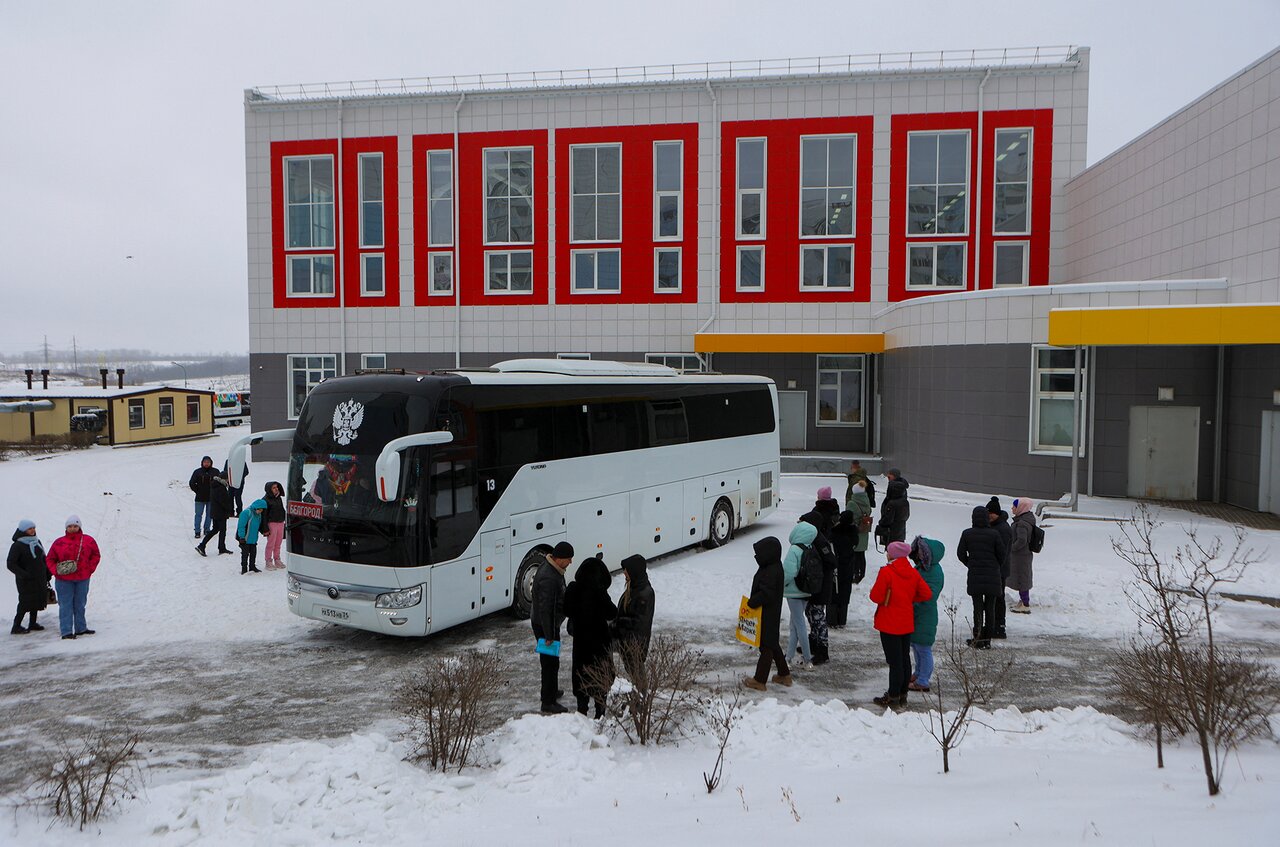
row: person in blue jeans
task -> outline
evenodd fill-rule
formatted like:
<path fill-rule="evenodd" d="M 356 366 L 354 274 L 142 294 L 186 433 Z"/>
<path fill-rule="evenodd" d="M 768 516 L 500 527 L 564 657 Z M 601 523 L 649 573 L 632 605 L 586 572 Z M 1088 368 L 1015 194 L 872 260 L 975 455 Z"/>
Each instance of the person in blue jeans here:
<path fill-rule="evenodd" d="M 806 663 L 811 666 L 814 662 L 809 640 L 806 616 L 806 605 L 810 595 L 797 588 L 795 578 L 799 570 L 804 546 L 812 545 L 818 533 L 813 525 L 802 521 L 793 528 L 789 536 L 790 546 L 783 562 L 784 584 L 783 595 L 787 602 L 789 621 L 789 635 L 786 659 L 789 665 L 793 663 L 798 646 Z"/>
<path fill-rule="evenodd" d="M 189 486 L 194 495 L 194 508 L 193 529 L 195 538 L 201 538 L 203 534 L 207 534 L 212 527 L 213 518 L 210 503 L 210 486 L 214 477 L 217 473 L 213 467 L 213 459 L 207 455 L 202 458 L 200 466 L 193 472 L 189 481 Z M 203 519 L 203 529 L 201 525 Z"/>
<path fill-rule="evenodd" d="M 80 519 L 77 515 L 71 515 L 66 519 L 64 536 L 59 538 L 50 546 L 46 560 L 49 571 L 55 578 L 55 590 L 58 598 L 60 630 L 62 639 L 74 639 L 80 636 L 92 635 L 96 632 L 87 626 L 85 614 L 90 581 L 100 561 L 100 552 L 95 540 L 82 531 Z"/>

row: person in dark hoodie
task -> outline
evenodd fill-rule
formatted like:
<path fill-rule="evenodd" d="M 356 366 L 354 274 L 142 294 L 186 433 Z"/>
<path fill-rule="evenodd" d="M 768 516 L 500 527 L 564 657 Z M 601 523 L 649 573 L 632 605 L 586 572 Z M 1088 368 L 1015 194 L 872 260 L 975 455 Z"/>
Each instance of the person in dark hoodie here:
<path fill-rule="evenodd" d="M 194 494 L 194 504 L 193 537 L 200 538 L 212 528 L 212 516 L 209 503 L 210 497 L 210 487 L 213 478 L 217 473 L 213 468 L 213 462 L 211 457 L 207 455 L 202 457 L 200 465 L 192 474 L 189 481 L 189 488 Z"/>
<path fill-rule="evenodd" d="M 856 549 L 861 535 L 854 523 L 854 514 L 847 510 L 840 514 L 839 520 L 830 533 L 830 540 L 837 559 L 835 589 L 827 610 L 828 626 L 835 628 L 844 628 L 847 623 L 847 613 L 855 572 L 854 562 Z"/>
<path fill-rule="evenodd" d="M 265 569 L 281 569 L 285 567 L 281 559 L 280 553 L 284 538 L 286 515 L 283 486 L 278 482 L 273 481 L 266 484 L 264 490 L 264 497 L 267 507 L 263 520 L 267 535 L 267 542 L 265 552 Z"/>
<path fill-rule="evenodd" d="M 990 525 L 987 507 L 978 505 L 972 511 L 972 526 L 961 534 L 956 552 L 958 560 L 967 568 L 967 592 L 973 602 L 973 638 L 966 641 L 968 645 L 980 649 L 989 649 L 997 597 L 1002 590 L 1001 563 L 1005 556 L 1004 542 L 998 531 Z"/>
<path fill-rule="evenodd" d="M 617 615 L 617 609 L 608 592 L 611 581 L 609 569 L 600 558 L 590 557 L 580 563 L 573 580 L 565 589 L 563 609 L 573 641 L 572 660 L 572 690 L 577 702 L 577 711 L 586 716 L 589 700 L 595 700 L 595 718 L 602 718 L 606 710 L 608 692 L 614 675 L 609 624 Z"/>
<path fill-rule="evenodd" d="M 226 546 L 226 524 L 228 519 L 234 517 L 234 508 L 232 494 L 228 485 L 225 472 L 214 475 L 209 487 L 209 502 L 212 525 L 195 549 L 202 556 L 206 556 L 207 543 L 216 535 L 218 540 L 218 554 L 233 554 Z"/>
<path fill-rule="evenodd" d="M 759 658 L 754 676 L 744 677 L 743 684 L 748 688 L 760 691 L 766 690 L 769 670 L 776 663 L 777 671 L 773 679 L 775 683 L 789 687 L 794 683 L 780 643 L 780 621 L 785 577 L 783 571 L 781 542 L 775 537 L 769 536 L 755 543 L 753 547 L 758 568 L 753 580 L 747 605 L 754 609 L 761 609 Z"/>
<path fill-rule="evenodd" d="M 35 523 L 28 519 L 21 519 L 12 537 L 12 543 L 7 558 L 7 567 L 15 576 L 17 592 L 17 609 L 10 634 L 25 634 L 32 631 L 41 631 L 45 628 L 37 622 L 38 612 L 47 609 L 50 577 L 46 561 L 46 553 L 37 535 Z M 30 616 L 27 627 L 21 626 L 24 616 Z"/>
<path fill-rule="evenodd" d="M 886 551 L 887 563 L 881 568 L 869 593 L 869 599 L 878 605 L 873 620 L 875 629 L 879 631 L 883 650 L 889 669 L 888 688 L 884 694 L 872 700 L 878 706 L 900 706 L 906 704 L 910 673 L 910 636 L 914 629 L 914 604 L 929 600 L 933 596 L 930 588 L 909 561 L 910 546 L 903 541 L 889 543 Z"/>
<path fill-rule="evenodd" d="M 643 556 L 633 555 L 624 559 L 621 565 L 626 581 L 626 587 L 617 605 L 618 613 L 613 625 L 613 632 L 628 675 L 633 684 L 644 685 L 643 673 L 650 642 L 655 606 L 655 594 L 647 573 L 647 563 Z"/>
<path fill-rule="evenodd" d="M 910 515 L 910 509 L 907 492 L 910 484 L 901 476 L 901 470 L 891 467 L 886 474 L 889 481 L 887 486 L 884 500 L 881 506 L 881 515 L 876 535 L 883 538 L 886 544 L 893 541 L 906 541 L 906 528 Z"/>
<path fill-rule="evenodd" d="M 1005 546 L 1005 553 L 1001 563 L 1001 590 L 997 598 L 991 634 L 993 639 L 1006 639 L 1006 608 L 1005 587 L 1009 581 L 1011 562 L 1010 556 L 1013 543 L 1013 532 L 1008 513 L 1001 509 L 998 497 L 992 496 L 987 505 L 990 524 L 1000 535 Z"/>
<path fill-rule="evenodd" d="M 829 635 L 827 617 L 827 607 L 834 593 L 836 570 L 839 562 L 833 547 L 825 534 L 826 512 L 815 508 L 801 517 L 799 522 L 808 523 L 818 531 L 811 545 L 820 553 L 823 566 L 823 580 L 821 588 L 809 596 L 805 606 L 805 615 L 808 625 L 808 635 L 813 665 L 820 665 L 829 661 Z"/>

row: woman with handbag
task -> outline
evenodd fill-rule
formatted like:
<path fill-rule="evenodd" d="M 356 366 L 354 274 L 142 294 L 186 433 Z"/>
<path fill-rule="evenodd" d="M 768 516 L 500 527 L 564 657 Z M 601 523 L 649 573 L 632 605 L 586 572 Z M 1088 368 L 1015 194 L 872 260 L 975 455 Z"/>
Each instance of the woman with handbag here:
<path fill-rule="evenodd" d="M 95 540 L 83 532 L 79 517 L 72 515 L 67 518 L 65 534 L 52 543 L 46 559 L 49 573 L 56 577 L 55 588 L 58 600 L 61 637 L 65 639 L 74 639 L 78 636 L 95 634 L 94 630 L 88 628 L 85 618 L 85 612 L 90 580 L 100 561 L 100 552 Z"/>
<path fill-rule="evenodd" d="M 18 598 L 17 610 L 11 631 L 14 635 L 43 630 L 43 626 L 37 623 L 37 613 L 47 608 L 49 588 L 49 575 L 46 568 L 44 548 L 37 536 L 34 522 L 28 519 L 21 519 L 12 538 L 12 543 L 7 559 L 7 567 L 15 575 Z M 22 627 L 22 618 L 29 614 L 28 627 Z"/>

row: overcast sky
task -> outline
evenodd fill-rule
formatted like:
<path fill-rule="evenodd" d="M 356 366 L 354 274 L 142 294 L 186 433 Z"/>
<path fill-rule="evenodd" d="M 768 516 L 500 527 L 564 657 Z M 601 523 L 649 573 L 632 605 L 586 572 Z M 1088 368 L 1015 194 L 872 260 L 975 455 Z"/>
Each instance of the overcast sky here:
<path fill-rule="evenodd" d="M 6 0 L 0 9 L 0 65 L 5 79 L 0 128 L 0 290 L 4 294 L 0 361 L 48 341 L 56 346 L 147 348 L 164 353 L 247 352 L 243 89 L 259 85 L 359 79 L 878 52 L 1074 44 L 1091 47 L 1089 161 L 1093 163 L 1275 47 L 1280 30 L 1280 0 L 1079 0 L 996 2 L 915 0 L 911 3 L 657 0 L 635 3 L 482 0 L 475 2 L 349 0 L 174 2 Z"/>

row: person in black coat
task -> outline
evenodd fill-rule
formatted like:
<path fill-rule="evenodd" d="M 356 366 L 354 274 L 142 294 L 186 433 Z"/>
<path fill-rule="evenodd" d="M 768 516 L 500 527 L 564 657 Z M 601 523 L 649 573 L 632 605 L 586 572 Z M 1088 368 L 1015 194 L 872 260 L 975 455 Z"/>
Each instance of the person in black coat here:
<path fill-rule="evenodd" d="M 202 532 L 208 532 L 212 524 L 211 514 L 209 505 L 210 487 L 213 478 L 217 473 L 213 468 L 213 462 L 211 456 L 202 456 L 201 464 L 192 474 L 189 481 L 189 488 L 194 494 L 194 519 L 193 523 L 194 537 L 200 539 Z"/>
<path fill-rule="evenodd" d="M 1011 555 L 1013 540 L 1013 532 L 1007 512 L 1001 509 L 998 497 L 992 496 L 987 506 L 990 525 L 999 533 L 1005 545 L 1005 554 L 1001 562 L 1001 590 L 996 600 L 991 636 L 996 639 L 1006 639 L 1006 608 L 1005 587 L 1010 577 Z"/>
<path fill-rule="evenodd" d="M 855 573 L 854 556 L 859 534 L 851 511 L 846 510 L 841 513 L 837 523 L 830 533 L 830 541 L 837 558 L 835 590 L 828 608 L 828 623 L 831 627 L 844 628 L 847 623 L 847 612 Z"/>
<path fill-rule="evenodd" d="M 753 545 L 758 568 L 753 580 L 747 606 L 761 609 L 759 658 L 754 676 L 744 677 L 743 684 L 750 689 L 766 691 L 770 666 L 776 663 L 777 672 L 772 681 L 785 686 L 792 686 L 792 679 L 779 638 L 781 613 L 783 602 L 784 575 L 782 565 L 782 547 L 778 538 L 770 536 L 762 539 Z"/>
<path fill-rule="evenodd" d="M 817 527 L 820 533 L 828 534 L 838 521 L 841 509 L 839 503 L 832 497 L 832 489 L 826 485 L 818 489 L 814 507 L 812 511 L 822 514 L 826 520 L 825 525 Z"/>
<path fill-rule="evenodd" d="M 906 541 L 906 527 L 911 513 L 907 493 L 910 484 L 901 476 L 901 472 L 896 468 L 892 468 L 887 471 L 886 475 L 889 480 L 881 510 L 881 515 L 876 535 L 887 546 L 890 541 Z"/>
<path fill-rule="evenodd" d="M 633 555 L 623 560 L 621 565 L 626 581 L 626 588 L 618 603 L 618 613 L 613 625 L 613 632 L 626 670 L 633 685 L 643 686 L 645 682 L 643 674 L 651 637 L 656 597 L 647 573 L 647 563 L 643 556 Z"/>
<path fill-rule="evenodd" d="M 557 543 L 545 562 L 541 564 L 534 578 L 532 589 L 531 627 L 536 639 L 545 646 L 554 644 L 557 651 L 560 644 L 560 628 L 564 619 L 563 600 L 566 588 L 564 573 L 571 564 L 574 553 L 573 547 L 566 541 Z M 541 679 L 541 711 L 546 714 L 560 714 L 568 710 L 558 702 L 562 693 L 558 686 L 559 656 L 539 652 Z"/>
<path fill-rule="evenodd" d="M 616 617 L 617 608 L 607 592 L 611 582 L 610 571 L 600 558 L 590 557 L 580 563 L 574 579 L 565 589 L 563 606 L 569 632 L 573 639 L 572 664 L 572 690 L 577 702 L 577 712 L 586 715 L 589 700 L 595 700 L 595 717 L 599 719 L 605 715 L 607 697 L 614 673 L 610 649 L 611 641 L 609 622 Z"/>
<path fill-rule="evenodd" d="M 989 649 L 997 596 L 1002 591 L 1001 564 L 1006 554 L 1005 545 L 998 531 L 990 526 L 988 513 L 985 506 L 978 506 L 972 511 L 972 526 L 963 532 L 957 546 L 957 558 L 967 569 L 967 592 L 973 601 L 973 637 L 965 642 L 978 649 Z"/>
<path fill-rule="evenodd" d="M 808 625 L 808 634 L 814 666 L 829 662 L 829 637 L 827 608 L 834 593 L 838 558 L 826 534 L 827 521 L 826 512 L 815 509 L 802 516 L 799 522 L 805 522 L 815 527 L 817 534 L 812 545 L 821 555 L 823 566 L 823 581 L 820 589 L 810 595 L 805 608 L 805 614 Z"/>
<path fill-rule="evenodd" d="M 16 614 L 10 634 L 25 634 L 31 631 L 40 631 L 45 628 L 37 622 L 38 612 L 47 608 L 50 576 L 46 560 L 46 552 L 37 536 L 34 522 L 28 519 L 22 519 L 12 537 L 12 544 L 7 557 L 7 567 L 15 576 L 18 599 Z M 21 626 L 24 615 L 29 616 L 28 627 Z"/>
<path fill-rule="evenodd" d="M 233 498 L 224 472 L 214 475 L 209 487 L 209 504 L 212 524 L 195 550 L 202 556 L 206 556 L 207 543 L 216 535 L 218 539 L 218 554 L 233 554 L 225 545 L 226 521 L 234 516 Z"/>

